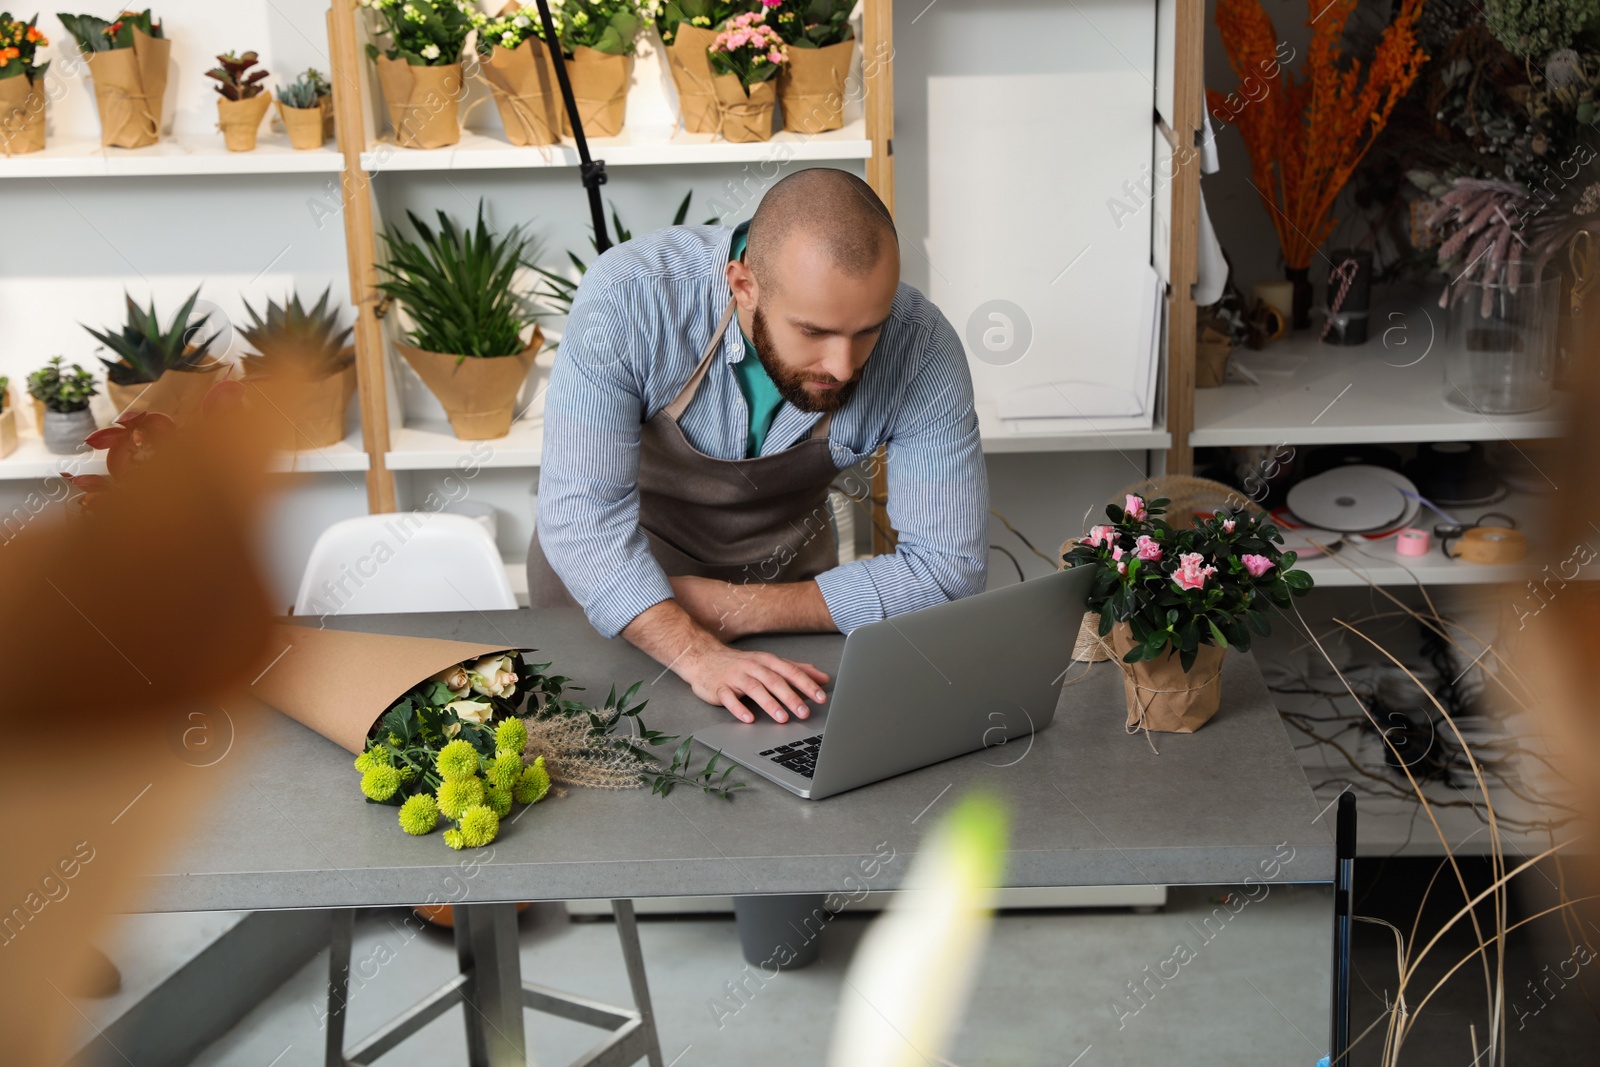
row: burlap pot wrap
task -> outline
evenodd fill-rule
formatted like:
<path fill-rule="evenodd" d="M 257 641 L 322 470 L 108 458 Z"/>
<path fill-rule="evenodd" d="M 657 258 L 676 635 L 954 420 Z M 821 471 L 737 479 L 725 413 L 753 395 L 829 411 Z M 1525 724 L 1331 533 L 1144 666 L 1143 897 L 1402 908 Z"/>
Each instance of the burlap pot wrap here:
<path fill-rule="evenodd" d="M 617 136 L 622 131 L 625 121 L 627 96 L 632 74 L 632 57 L 599 52 L 585 46 L 579 46 L 565 64 L 579 114 L 587 136 L 598 137 Z M 563 133 L 571 136 L 570 120 L 562 108 L 561 116 Z"/>
<path fill-rule="evenodd" d="M 153 38 L 134 28 L 132 47 L 88 54 L 85 58 L 89 68 L 101 122 L 102 146 L 136 148 L 154 144 L 159 140 L 162 122 L 162 110 L 172 43 L 164 38 Z"/>
<path fill-rule="evenodd" d="M 851 40 L 820 48 L 789 47 L 788 61 L 778 75 L 778 96 L 783 110 L 783 130 L 813 135 L 842 127 L 846 83 L 852 61 L 855 42 Z"/>
<path fill-rule="evenodd" d="M 459 63 L 436 66 L 413 66 L 402 60 L 378 56 L 376 64 L 395 143 L 398 147 L 430 149 L 458 144 L 461 134 L 459 118 L 460 101 L 464 95 L 463 72 Z"/>
<path fill-rule="evenodd" d="M 1110 630 L 1109 641 L 1123 674 L 1127 709 L 1126 729 L 1130 734 L 1138 731 L 1194 733 L 1216 713 L 1220 703 L 1220 673 L 1227 650 L 1216 646 L 1200 645 L 1192 670 L 1185 672 L 1176 653 L 1131 664 L 1120 661 L 1122 657 L 1136 646 L 1127 623 L 1118 623 Z"/>
<path fill-rule="evenodd" d="M 30 81 L 26 75 L 0 80 L 0 154 L 9 156 L 40 151 L 45 147 L 46 119 L 46 98 L 41 85 Z"/>

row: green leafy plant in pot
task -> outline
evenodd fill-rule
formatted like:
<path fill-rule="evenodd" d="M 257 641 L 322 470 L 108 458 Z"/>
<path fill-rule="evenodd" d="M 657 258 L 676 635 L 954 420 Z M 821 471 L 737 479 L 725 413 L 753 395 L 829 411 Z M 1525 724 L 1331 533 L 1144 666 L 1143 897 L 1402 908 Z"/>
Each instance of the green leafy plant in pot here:
<path fill-rule="evenodd" d="M 199 295 L 195 290 L 163 329 L 153 299 L 147 311 L 126 296 L 127 320 L 118 331 L 99 331 L 86 326 L 86 330 L 119 358 L 114 360 L 102 358 L 107 377 L 107 392 L 120 413 L 135 405 L 142 410 L 157 410 L 178 420 L 196 407 L 211 387 L 228 369 L 209 354 L 220 333 L 202 338 L 198 336 L 208 322 L 208 317 L 194 323 L 189 322 Z"/>
<path fill-rule="evenodd" d="M 375 17 L 374 35 L 380 43 L 368 43 L 367 54 L 376 64 L 395 143 L 399 147 L 429 149 L 452 145 L 460 141 L 460 104 L 466 93 L 461 56 L 470 33 L 487 25 L 490 19 L 466 0 L 361 0 Z"/>
<path fill-rule="evenodd" d="M 62 367 L 62 357 L 54 356 L 46 366 L 28 376 L 28 391 L 44 408 L 41 431 L 45 446 L 51 453 L 69 455 L 81 451 L 85 439 L 97 428 L 89 405 L 98 390 L 92 373 L 74 363 L 69 370 Z"/>
<path fill-rule="evenodd" d="M 778 99 L 783 115 L 783 130 L 812 134 L 842 128 L 846 84 L 855 48 L 854 30 L 849 20 L 855 0 L 782 0 L 767 16 L 768 24 L 774 26 L 788 46 L 789 61 L 778 76 Z"/>
<path fill-rule="evenodd" d="M 655 18 L 664 47 L 664 53 L 679 99 L 679 111 L 687 133 L 716 133 L 719 129 L 719 114 L 707 52 L 723 22 L 736 15 L 760 9 L 759 0 L 666 0 Z"/>
<path fill-rule="evenodd" d="M 1121 660 L 1128 708 L 1127 729 L 1186 733 L 1195 731 L 1213 716 L 1220 703 L 1220 673 L 1227 648 L 1249 650 L 1252 634 L 1270 634 L 1272 613 L 1313 588 L 1312 576 L 1294 568 L 1296 553 L 1281 551 L 1282 536 L 1266 517 L 1250 512 L 1219 511 L 1211 517 L 1195 516 L 1189 529 L 1178 530 L 1160 518 L 1168 501 L 1128 495 L 1123 506 L 1107 506 L 1108 525 L 1097 525 L 1062 556 L 1067 566 L 1090 566 L 1098 569 L 1086 606 L 1100 614 L 1099 633 Z"/>
<path fill-rule="evenodd" d="M 516 289 L 519 270 L 530 269 L 536 243 L 518 226 L 497 234 L 487 227 L 480 202 L 474 227 L 464 230 L 442 211 L 437 213 L 438 232 L 411 212 L 407 212 L 416 240 L 391 232 L 382 234 L 389 256 L 380 266 L 379 290 L 400 303 L 413 325 L 405 341 L 395 346 L 443 406 L 456 436 L 466 441 L 504 437 L 510 430 L 517 400 L 544 340 L 529 303 Z"/>
<path fill-rule="evenodd" d="M 284 447 L 295 451 L 336 445 L 346 437 L 346 414 L 356 390 L 355 353 L 349 341 L 354 326 L 339 327 L 340 311 L 329 307 L 332 287 L 328 288 L 308 312 L 296 293 L 291 293 L 281 305 L 269 299 L 262 314 L 247 302 L 245 307 L 252 324 L 240 327 L 240 334 L 257 352 L 240 358 L 247 385 L 270 379 L 292 381 L 295 396 L 287 408 L 295 413 L 292 420 L 285 416 Z"/>
<path fill-rule="evenodd" d="M 4 62 L 0 64 L 0 155 L 8 156 L 43 150 L 46 139 L 46 106 L 45 77 L 50 64 L 45 50 L 50 41 L 37 29 L 37 14 L 25 23 L 0 10 L 0 47 L 5 50 Z"/>
<path fill-rule="evenodd" d="M 627 96 L 639 35 L 650 19 L 638 0 L 565 0 L 558 32 L 577 109 L 588 137 L 619 136 L 625 123 Z M 570 120 L 562 109 L 563 134 L 571 135 Z"/>
<path fill-rule="evenodd" d="M 240 55 L 230 52 L 216 56 L 219 66 L 206 72 L 206 76 L 217 81 L 219 123 L 228 151 L 250 151 L 255 148 L 260 125 L 272 100 L 261 83 L 270 75 L 266 69 L 252 70 L 258 63 L 257 52 L 248 51 Z"/>
<path fill-rule="evenodd" d="M 163 26 L 148 9 L 141 12 L 123 11 L 113 23 L 92 15 L 57 14 L 59 19 L 76 42 L 89 68 L 101 122 L 101 140 L 104 147 L 139 148 L 158 142 L 163 121 L 162 104 L 171 56 L 171 42 L 165 39 Z"/>

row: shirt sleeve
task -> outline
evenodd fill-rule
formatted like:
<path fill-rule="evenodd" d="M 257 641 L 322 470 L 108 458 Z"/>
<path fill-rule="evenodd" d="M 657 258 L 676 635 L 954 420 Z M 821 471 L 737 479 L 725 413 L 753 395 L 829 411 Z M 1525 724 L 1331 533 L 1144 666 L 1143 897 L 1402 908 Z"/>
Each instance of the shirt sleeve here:
<path fill-rule="evenodd" d="M 936 313 L 928 338 L 928 354 L 905 393 L 889 431 L 885 459 L 888 516 L 899 537 L 895 553 L 847 563 L 822 573 L 816 580 L 836 625 L 844 634 L 864 624 L 981 592 L 986 586 L 989 494 L 969 371 L 959 338 L 943 315 Z"/>
<path fill-rule="evenodd" d="M 600 633 L 613 638 L 645 609 L 674 595 L 639 526 L 639 453 L 645 392 L 640 354 L 658 350 L 662 327 L 648 300 L 614 285 L 580 287 L 567 322 L 546 395 L 535 533 L 549 562 Z"/>

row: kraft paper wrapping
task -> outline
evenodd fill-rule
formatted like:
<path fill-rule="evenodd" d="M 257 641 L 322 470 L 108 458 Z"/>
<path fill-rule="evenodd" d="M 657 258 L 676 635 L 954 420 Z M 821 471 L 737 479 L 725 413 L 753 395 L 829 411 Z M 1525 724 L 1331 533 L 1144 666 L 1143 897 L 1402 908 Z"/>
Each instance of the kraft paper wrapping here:
<path fill-rule="evenodd" d="M 0 153 L 9 156 L 41 151 L 45 146 L 46 120 L 46 99 L 41 85 L 30 81 L 26 74 L 0 80 Z"/>
<path fill-rule="evenodd" d="M 813 135 L 842 127 L 846 83 L 852 60 L 855 43 L 854 39 L 821 48 L 789 47 L 788 62 L 778 76 L 778 93 L 783 112 L 783 130 Z"/>
<path fill-rule="evenodd" d="M 132 47 L 88 54 L 85 58 L 90 70 L 102 126 L 101 141 L 103 146 L 137 148 L 154 144 L 159 140 L 171 42 L 163 38 L 151 38 L 135 27 Z"/>
<path fill-rule="evenodd" d="M 322 112 L 323 132 L 324 141 L 335 138 L 335 128 L 336 120 L 332 94 L 328 93 L 318 97 L 318 105 Z"/>
<path fill-rule="evenodd" d="M 489 84 L 509 141 L 518 146 L 555 144 L 558 140 L 564 106 L 550 50 L 538 38 L 528 37 L 515 50 L 496 46 L 487 61 L 480 66 L 481 74 Z"/>
<path fill-rule="evenodd" d="M 206 394 L 212 386 L 226 378 L 231 368 L 225 364 L 214 362 L 204 370 L 186 371 L 168 370 L 156 382 L 125 385 L 106 382 L 107 392 L 120 414 L 128 410 L 161 412 L 181 423 L 197 412 Z"/>
<path fill-rule="evenodd" d="M 707 55 L 707 50 L 716 38 L 716 31 L 691 25 L 685 22 L 679 24 L 672 44 L 665 47 L 665 53 L 673 81 L 678 93 L 680 109 L 686 133 L 717 133 L 719 128 L 719 114 L 716 95 L 712 86 L 713 73 Z"/>
<path fill-rule="evenodd" d="M 400 147 L 430 149 L 455 145 L 460 139 L 459 105 L 464 93 L 463 73 L 460 63 L 436 66 L 413 66 L 402 60 L 380 56 L 375 60 L 396 145 Z"/>
<path fill-rule="evenodd" d="M 325 140 L 324 113 L 321 107 L 295 108 L 278 101 L 277 108 L 292 148 L 298 150 L 312 150 L 320 148 Z"/>
<path fill-rule="evenodd" d="M 273 628 L 268 654 L 272 659 L 249 689 L 251 694 L 352 753 L 360 754 L 373 725 L 402 694 L 421 681 L 457 663 L 500 652 L 532 651 L 491 644 L 349 632 L 338 630 L 282 625 Z"/>
<path fill-rule="evenodd" d="M 514 356 L 487 358 L 461 357 L 427 351 L 399 341 L 396 347 L 445 409 L 456 438 L 463 440 L 484 440 L 502 437 L 509 433 L 517 399 L 535 358 L 543 344 L 542 331 L 536 327 L 528 346 Z"/>
<path fill-rule="evenodd" d="M 353 363 L 341 371 L 322 379 L 278 384 L 284 392 L 283 410 L 293 413 L 292 419 L 288 414 L 275 430 L 275 443 L 284 450 L 297 451 L 329 447 L 340 443 L 346 435 L 346 414 L 357 387 L 356 367 Z"/>
<path fill-rule="evenodd" d="M 260 125 L 271 103 L 271 97 L 264 92 L 245 100 L 236 101 L 218 98 L 219 128 L 223 133 L 226 149 L 234 152 L 253 151 L 256 145 Z"/>
<path fill-rule="evenodd" d="M 1121 657 L 1136 647 L 1128 623 L 1117 623 L 1111 630 L 1109 640 L 1123 674 L 1127 711 L 1126 728 L 1130 733 L 1142 729 L 1154 732 L 1194 733 L 1218 711 L 1221 691 L 1220 673 L 1227 649 L 1201 644 L 1192 669 L 1185 673 L 1176 654 L 1133 664 L 1121 662 Z"/>
<path fill-rule="evenodd" d="M 8 400 L 8 406 L 0 415 L 0 458 L 7 456 L 16 450 L 19 444 L 15 412 L 9 405 Z"/>
<path fill-rule="evenodd" d="M 577 46 L 566 66 L 576 105 L 587 136 L 598 137 L 617 136 L 623 129 L 633 61 L 631 56 L 602 53 L 585 46 Z M 563 134 L 572 135 L 571 123 L 563 108 L 561 114 Z"/>
<path fill-rule="evenodd" d="M 717 97 L 722 135 L 728 142 L 743 143 L 769 141 L 773 133 L 773 116 L 777 98 L 775 85 L 771 79 L 748 86 L 748 93 L 736 74 L 724 74 L 713 77 L 713 86 Z"/>

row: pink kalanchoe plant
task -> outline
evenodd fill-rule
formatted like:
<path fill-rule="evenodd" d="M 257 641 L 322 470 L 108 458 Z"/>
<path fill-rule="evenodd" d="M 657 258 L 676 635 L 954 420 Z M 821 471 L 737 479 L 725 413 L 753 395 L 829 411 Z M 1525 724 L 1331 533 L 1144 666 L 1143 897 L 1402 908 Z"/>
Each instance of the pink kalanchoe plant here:
<path fill-rule="evenodd" d="M 1098 570 L 1086 606 L 1100 614 L 1100 634 L 1105 637 L 1117 623 L 1126 623 L 1136 646 L 1122 658 L 1129 663 L 1177 654 L 1184 671 L 1192 667 L 1202 644 L 1248 651 L 1252 636 L 1271 633 L 1271 617 L 1314 586 L 1310 574 L 1294 568 L 1296 554 L 1281 550 L 1282 537 L 1267 517 L 1248 511 L 1195 517 L 1187 529 L 1176 529 L 1162 518 L 1167 500 L 1128 495 L 1124 506 L 1110 505 L 1105 509 L 1111 524 L 1096 526 L 1062 557 L 1068 566 L 1091 566 Z"/>
<path fill-rule="evenodd" d="M 765 10 L 738 15 L 729 20 L 708 49 L 707 54 L 714 74 L 735 74 L 746 88 L 774 77 L 788 62 L 787 48 L 777 31 L 765 23 Z"/>

